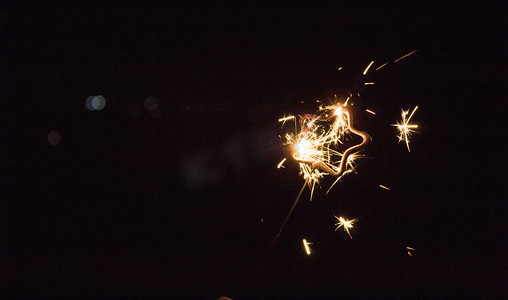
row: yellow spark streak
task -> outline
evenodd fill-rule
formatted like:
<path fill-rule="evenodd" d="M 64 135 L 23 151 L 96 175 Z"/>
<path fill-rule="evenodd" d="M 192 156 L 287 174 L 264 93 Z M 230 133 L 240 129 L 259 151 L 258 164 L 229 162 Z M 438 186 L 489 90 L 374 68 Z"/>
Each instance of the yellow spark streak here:
<path fill-rule="evenodd" d="M 418 106 L 416 106 L 411 113 L 408 118 L 406 118 L 409 113 L 409 109 L 406 111 L 402 110 L 401 116 L 402 120 L 396 124 L 392 124 L 392 126 L 396 126 L 399 131 L 398 138 L 399 142 L 403 141 L 404 140 L 406 144 L 409 153 L 410 151 L 409 144 L 409 140 L 411 136 L 412 132 L 417 132 L 411 128 L 416 128 L 419 126 L 415 124 L 408 124 L 411 119 L 415 111 L 417 110 Z"/>
<path fill-rule="evenodd" d="M 401 57 L 394 61 L 395 63 L 405 58 L 410 56 L 418 51 L 419 50 L 414 50 L 416 51 L 413 51 Z"/>
<path fill-rule="evenodd" d="M 364 85 L 373 85 L 376 83 L 372 82 L 365 82 Z"/>
<path fill-rule="evenodd" d="M 367 67 L 364 71 L 363 74 L 364 75 L 366 75 L 369 69 L 374 62 L 373 60 Z"/>
<path fill-rule="evenodd" d="M 293 119 L 295 119 L 295 116 L 287 116 L 289 117 L 284 117 L 279 119 L 278 121 L 281 122 L 285 123 L 287 121 Z"/>
<path fill-rule="evenodd" d="M 296 118 L 294 117 L 296 116 L 287 116 L 289 117 L 285 117 L 278 120 L 280 122 L 286 121 L 292 119 Z"/>
<path fill-rule="evenodd" d="M 382 65 L 377 68 L 376 67 L 376 71 L 377 71 L 382 68 L 388 64 L 388 62 Z"/>
<path fill-rule="evenodd" d="M 344 67 L 339 67 L 338 70 L 339 71 Z"/>
<path fill-rule="evenodd" d="M 349 220 L 345 219 L 342 217 L 338 217 L 334 216 L 339 222 L 335 224 L 337 226 L 335 230 L 335 231 L 339 229 L 341 227 L 343 227 L 350 237 L 352 240 L 352 237 L 349 231 L 349 229 L 353 227 L 353 225 L 358 219 Z"/>
<path fill-rule="evenodd" d="M 311 244 L 313 244 L 308 242 L 307 243 L 306 239 L 302 239 L 304 240 L 302 241 L 306 252 L 309 256 L 311 254 L 311 250 L 309 246 Z"/>
<path fill-rule="evenodd" d="M 414 248 L 410 247 L 406 247 L 406 249 L 416 251 Z"/>
<path fill-rule="evenodd" d="M 366 109 L 367 112 L 372 114 L 375 115 L 376 115 L 376 113 L 368 109 Z"/>
<path fill-rule="evenodd" d="M 286 160 L 286 158 L 284 158 L 278 165 L 277 167 L 278 169 L 282 167 L 283 168 L 284 168 L 283 164 Z"/>
<path fill-rule="evenodd" d="M 284 126 L 285 122 L 292 119 L 296 121 L 294 122 L 295 128 L 295 133 L 297 129 L 296 120 L 295 116 L 291 115 L 291 116 L 284 117 L 279 119 L 279 120 L 277 121 L 282 122 L 281 129 Z"/>
<path fill-rule="evenodd" d="M 388 187 L 381 185 L 378 186 L 382 188 L 384 189 L 389 190 L 390 190 Z"/>

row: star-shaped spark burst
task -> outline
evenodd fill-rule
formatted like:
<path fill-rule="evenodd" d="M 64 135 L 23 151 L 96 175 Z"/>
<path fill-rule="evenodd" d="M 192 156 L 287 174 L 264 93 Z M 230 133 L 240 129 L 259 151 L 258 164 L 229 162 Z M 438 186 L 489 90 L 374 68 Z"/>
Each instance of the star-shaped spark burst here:
<path fill-rule="evenodd" d="M 357 153 L 363 150 L 372 139 L 368 133 L 356 129 L 353 125 L 353 118 L 351 110 L 347 103 L 320 107 L 320 113 L 316 115 L 312 114 L 306 114 L 299 117 L 300 128 L 300 132 L 293 134 L 289 133 L 285 136 L 287 143 L 293 145 L 293 159 L 299 163 L 300 171 L 311 190 L 311 200 L 315 184 L 325 175 L 330 175 L 336 177 L 338 181 L 342 176 L 354 170 L 353 166 L 356 159 L 360 157 Z M 362 142 L 348 148 L 343 152 L 338 151 L 337 146 L 343 143 L 349 133 L 362 137 Z M 295 119 L 296 126 L 296 118 L 291 116 L 280 119 L 279 122 L 284 122 L 290 119 Z"/>
<path fill-rule="evenodd" d="M 343 227 L 350 237 L 352 240 L 352 237 L 349 231 L 349 229 L 353 227 L 353 224 L 359 219 L 348 220 L 341 217 L 334 216 L 338 221 L 339 222 L 335 224 L 336 228 L 335 231 L 339 229 L 341 227 Z"/>
<path fill-rule="evenodd" d="M 409 109 L 405 111 L 403 109 L 401 114 L 402 120 L 396 124 L 392 124 L 392 126 L 396 126 L 399 132 L 398 136 L 399 144 L 401 141 L 405 141 L 408 151 L 409 152 L 410 152 L 409 141 L 410 138 L 412 133 L 417 131 L 413 130 L 419 126 L 415 124 L 409 124 L 410 121 L 415 111 L 417 110 L 418 106 L 416 106 L 408 117 L 407 116 L 409 113 Z"/>

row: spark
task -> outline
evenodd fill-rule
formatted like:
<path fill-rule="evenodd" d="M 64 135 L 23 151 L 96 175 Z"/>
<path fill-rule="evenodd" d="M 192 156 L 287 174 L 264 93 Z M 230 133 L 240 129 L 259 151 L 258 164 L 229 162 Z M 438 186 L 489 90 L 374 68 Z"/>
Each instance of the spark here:
<path fill-rule="evenodd" d="M 286 160 L 286 158 L 284 158 L 278 165 L 277 167 L 278 169 L 282 167 L 283 168 L 284 168 L 283 164 Z"/>
<path fill-rule="evenodd" d="M 409 140 L 413 132 L 417 132 L 413 129 L 418 127 L 418 125 L 414 124 L 409 124 L 410 121 L 415 111 L 417 110 L 418 106 L 416 106 L 408 117 L 407 116 L 409 113 L 409 109 L 405 111 L 403 109 L 401 114 L 402 120 L 396 124 L 392 124 L 392 126 L 396 126 L 399 131 L 398 138 L 399 142 L 404 141 L 405 141 L 408 151 L 410 152 L 409 144 Z"/>
<path fill-rule="evenodd" d="M 387 65 L 388 65 L 388 61 L 387 63 L 385 63 L 377 68 L 376 67 L 376 71 L 377 71 Z"/>
<path fill-rule="evenodd" d="M 282 126 L 284 125 L 286 121 L 293 119 L 295 119 L 295 116 L 291 115 L 291 116 L 284 117 L 279 119 L 279 120 L 277 121 L 282 122 Z"/>
<path fill-rule="evenodd" d="M 339 67 L 338 70 L 339 71 L 344 67 Z"/>
<path fill-rule="evenodd" d="M 413 51 L 401 57 L 394 61 L 395 63 L 399 61 L 412 55 L 418 51 L 419 50 L 414 50 L 416 51 Z"/>
<path fill-rule="evenodd" d="M 374 62 L 373 60 L 366 68 L 363 73 L 363 75 L 366 75 L 369 69 Z"/>
<path fill-rule="evenodd" d="M 377 114 L 371 110 L 367 109 L 366 110 L 367 112 L 372 114 L 375 115 Z"/>
<path fill-rule="evenodd" d="M 358 219 L 349 220 L 345 219 L 342 217 L 338 217 L 334 216 L 339 222 L 335 224 L 337 226 L 335 230 L 335 231 L 339 229 L 341 227 L 343 227 L 350 237 L 352 240 L 352 237 L 349 231 L 349 229 L 353 227 L 353 225 Z"/>
<path fill-rule="evenodd" d="M 373 85 L 376 83 L 372 82 L 365 82 L 364 85 Z"/>
<path fill-rule="evenodd" d="M 411 250 L 416 251 L 414 248 L 410 247 L 406 247 L 407 250 Z"/>
<path fill-rule="evenodd" d="M 390 190 L 388 187 L 381 185 L 378 186 L 382 188 L 384 189 L 389 190 Z"/>
<path fill-rule="evenodd" d="M 307 243 L 306 239 L 302 239 L 304 240 L 302 241 L 306 252 L 309 256 L 311 254 L 311 250 L 309 246 L 311 244 L 313 244 L 308 242 Z"/>

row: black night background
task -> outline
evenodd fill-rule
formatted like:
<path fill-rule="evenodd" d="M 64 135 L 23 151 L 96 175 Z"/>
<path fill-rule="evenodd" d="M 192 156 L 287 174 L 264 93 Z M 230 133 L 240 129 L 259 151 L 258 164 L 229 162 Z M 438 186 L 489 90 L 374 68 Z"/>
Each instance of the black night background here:
<path fill-rule="evenodd" d="M 333 6 L 210 2 L 113 4 L 102 2 L 32 5 L 9 1 L 0 5 L 0 189 L 0 294 L 2 298 L 17 297 L 40 298 L 68 297 L 217 298 L 333 298 L 351 296 L 445 297 L 450 296 L 508 296 L 506 270 L 505 147 L 506 128 L 503 121 L 506 110 L 505 22 L 500 13 L 507 8 L 500 3 L 482 4 L 407 3 L 396 5 L 336 1 Z M 283 169 L 275 168 L 288 151 L 282 144 L 279 118 L 288 114 L 315 113 L 318 99 L 325 102 L 351 92 L 360 94 L 354 101 L 356 125 L 374 138 L 354 174 L 347 175 L 325 195 L 333 179 L 324 178 L 311 203 L 307 189 L 273 248 L 266 252 L 303 183 L 296 162 L 287 161 Z M 397 142 L 396 129 L 390 125 L 400 119 L 400 110 L 419 106 L 414 118 L 419 127 L 411 142 L 411 152 Z M 343 230 L 334 231 L 334 214 L 357 218 L 351 240 Z M 363 70 L 373 59 L 376 66 L 391 61 L 385 68 L 362 75 Z M 301 239 L 311 240 L 313 253 L 306 255 Z M 414 50 L 419 51 L 397 63 L 392 61 Z M 417 249 L 408 256 L 406 247 Z"/>

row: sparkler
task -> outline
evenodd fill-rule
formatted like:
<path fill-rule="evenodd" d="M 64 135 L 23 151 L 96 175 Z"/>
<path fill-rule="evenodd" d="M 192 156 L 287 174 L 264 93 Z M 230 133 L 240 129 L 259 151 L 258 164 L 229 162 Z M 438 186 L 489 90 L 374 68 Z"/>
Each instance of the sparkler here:
<path fill-rule="evenodd" d="M 296 116 L 286 116 L 278 120 L 284 124 L 287 120 L 295 120 L 295 133 L 287 133 L 285 136 L 287 143 L 293 146 L 293 153 L 292 158 L 299 163 L 300 171 L 305 181 L 300 191 L 268 249 L 268 253 L 279 237 L 298 202 L 306 186 L 310 187 L 311 191 L 310 200 L 312 199 L 315 184 L 325 175 L 330 175 L 337 178 L 330 188 L 346 174 L 354 170 L 355 160 L 359 158 L 358 152 L 362 151 L 371 141 L 371 136 L 367 133 L 356 129 L 353 125 L 353 116 L 350 108 L 347 104 L 350 98 L 348 97 L 345 102 L 327 106 L 320 106 L 318 115 L 310 114 L 305 114 L 299 117 L 300 132 L 297 132 Z M 336 150 L 337 145 L 344 143 L 344 138 L 350 134 L 354 134 L 362 137 L 362 142 L 348 148 L 342 153 Z M 349 229 L 356 220 L 350 220 L 343 224 L 349 235 Z M 282 167 L 285 158 L 279 163 L 278 168 Z"/>
<path fill-rule="evenodd" d="M 354 167 L 356 160 L 363 156 L 359 154 L 373 140 L 368 133 L 354 128 L 353 111 L 348 102 L 353 95 L 351 92 L 349 96 L 343 103 L 336 103 L 326 106 L 321 105 L 317 114 L 305 114 L 298 116 L 291 115 L 282 117 L 278 121 L 282 123 L 281 129 L 287 121 L 294 121 L 295 128 L 294 133 L 286 133 L 284 137 L 278 136 L 282 139 L 285 138 L 285 144 L 292 146 L 292 158 L 299 164 L 300 174 L 304 179 L 304 183 L 281 225 L 271 242 L 265 255 L 261 261 L 264 261 L 278 239 L 298 203 L 306 187 L 311 189 L 310 200 L 312 200 L 315 185 L 319 184 L 319 180 L 325 176 L 330 175 L 336 178 L 328 191 L 346 174 L 355 171 Z M 404 140 L 409 151 L 409 139 L 417 125 L 409 123 L 414 113 L 418 107 L 415 107 L 412 112 L 402 110 L 402 121 L 392 125 L 397 127 L 399 131 L 399 142 Z M 342 217 L 334 216 L 337 221 L 335 231 L 342 227 L 352 239 L 350 230 L 358 219 L 349 220 Z M 362 141 L 344 150 L 340 149 L 350 135 L 358 135 Z M 311 255 L 310 244 L 306 239 L 302 239 L 303 245 L 307 255 Z M 371 61 L 362 73 L 365 77 L 375 61 Z M 417 50 L 392 61 L 395 63 L 414 54 Z M 285 158 L 279 162 L 277 168 L 284 168 L 283 164 L 288 159 Z M 386 62 L 374 70 L 378 71 L 390 63 Z M 364 109 L 368 113 L 375 115 L 377 113 L 369 109 Z M 364 86 L 376 84 L 375 82 L 364 82 Z M 382 189 L 391 190 L 387 186 L 379 185 Z M 408 246 L 406 250 L 414 250 Z M 338 67 L 339 72 L 344 67 Z M 323 103 L 317 99 L 316 103 Z M 357 97 L 361 95 L 356 92 Z"/>
<path fill-rule="evenodd" d="M 349 231 L 349 229 L 353 227 L 353 225 L 358 219 L 349 220 L 345 219 L 342 217 L 338 217 L 334 216 L 338 221 L 338 223 L 334 224 L 337 226 L 335 230 L 335 231 L 339 229 L 341 227 L 343 227 L 350 237 L 352 240 L 352 237 Z"/>
<path fill-rule="evenodd" d="M 416 128 L 419 126 L 415 124 L 408 124 L 411 119 L 415 111 L 417 110 L 418 106 L 416 106 L 408 117 L 407 116 L 409 113 L 409 109 L 405 111 L 403 109 L 401 114 L 402 120 L 396 124 L 392 124 L 392 126 L 396 126 L 399 131 L 399 135 L 397 136 L 399 140 L 399 143 L 404 140 L 406 144 L 409 153 L 410 151 L 409 144 L 409 140 L 413 132 L 417 132 L 412 128 Z"/>

